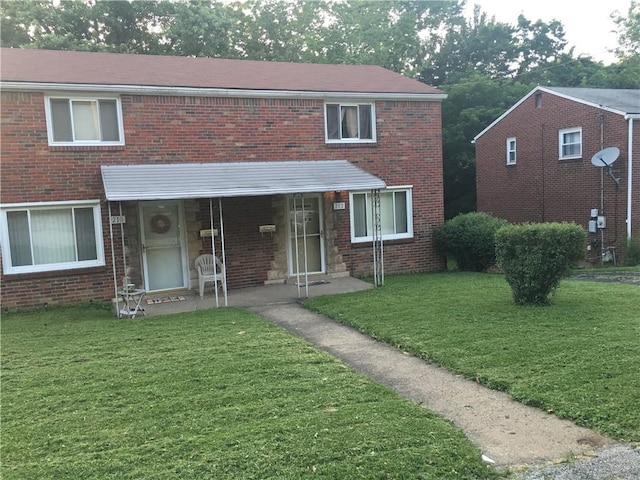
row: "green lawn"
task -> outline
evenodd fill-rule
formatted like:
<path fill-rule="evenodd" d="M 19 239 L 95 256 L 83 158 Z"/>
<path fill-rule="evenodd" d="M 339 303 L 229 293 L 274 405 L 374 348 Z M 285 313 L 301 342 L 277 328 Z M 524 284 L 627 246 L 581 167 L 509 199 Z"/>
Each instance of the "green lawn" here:
<path fill-rule="evenodd" d="M 297 338 L 243 310 L 216 310 L 133 320 L 116 320 L 109 311 L 85 307 L 2 315 L 2 468 L 0 476 L 5 479 L 306 479 L 472 479 L 495 478 L 499 475 L 481 462 L 479 453 L 453 425 L 364 377 Z"/>
<path fill-rule="evenodd" d="M 509 287 L 502 276 L 494 274 L 443 273 L 389 277 L 381 289 L 337 296 L 314 298 L 307 301 L 308 307 L 357 328 L 391 344 L 494 388 L 508 392 L 519 401 L 539 407 L 620 440 L 640 442 L 640 295 L 640 287 L 633 285 L 572 281 L 562 281 L 549 307 L 524 307 L 514 305 Z"/>

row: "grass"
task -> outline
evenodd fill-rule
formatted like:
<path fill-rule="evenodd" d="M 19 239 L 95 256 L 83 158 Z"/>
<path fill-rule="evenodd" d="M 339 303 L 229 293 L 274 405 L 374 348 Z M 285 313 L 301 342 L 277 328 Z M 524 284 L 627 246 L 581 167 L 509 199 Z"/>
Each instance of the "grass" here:
<path fill-rule="evenodd" d="M 480 453 L 452 424 L 360 375 L 301 340 L 247 312 L 229 309 L 129 320 L 116 320 L 110 312 L 87 307 L 4 314 L 2 321 L 2 474 L 3 479 L 316 479 L 473 479 L 496 478 L 499 474 L 481 462 Z"/>
<path fill-rule="evenodd" d="M 505 391 L 521 402 L 541 408 L 622 441 L 640 441 L 640 298 L 639 286 L 576 281 L 563 281 L 548 307 L 524 307 L 513 304 L 510 290 L 502 275 L 462 273 L 450 273 L 389 277 L 382 289 L 337 296 L 313 298 L 307 301 L 308 307 L 368 333 L 377 338 L 495 389 Z"/>

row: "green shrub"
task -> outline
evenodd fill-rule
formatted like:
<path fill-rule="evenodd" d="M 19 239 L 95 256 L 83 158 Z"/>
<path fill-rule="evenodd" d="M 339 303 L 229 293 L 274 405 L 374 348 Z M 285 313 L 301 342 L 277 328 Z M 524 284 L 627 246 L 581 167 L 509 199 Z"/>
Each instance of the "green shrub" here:
<path fill-rule="evenodd" d="M 586 233 L 581 226 L 571 223 L 541 223 L 537 224 L 511 225 L 501 228 L 496 234 L 496 250 L 497 262 L 503 271 L 512 291 L 516 304 L 549 305 L 549 296 L 559 283 L 562 277 L 566 277 L 577 262 L 585 257 Z"/>
<path fill-rule="evenodd" d="M 435 234 L 435 246 L 442 255 L 453 257 L 457 263 L 457 269 L 467 271 L 485 271 L 495 264 L 495 232 L 500 228 L 508 224 L 507 220 L 497 218 L 488 214 L 480 212 L 473 212 L 459 215 L 446 222 Z"/>
<path fill-rule="evenodd" d="M 640 265 L 640 237 L 633 237 L 629 238 L 625 247 L 625 264 L 628 266 L 633 266 Z"/>

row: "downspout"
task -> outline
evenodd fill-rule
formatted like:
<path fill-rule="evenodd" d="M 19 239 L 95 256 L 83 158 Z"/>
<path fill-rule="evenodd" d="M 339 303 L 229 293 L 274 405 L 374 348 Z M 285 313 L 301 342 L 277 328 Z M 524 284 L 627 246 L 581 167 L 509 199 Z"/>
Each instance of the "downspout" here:
<path fill-rule="evenodd" d="M 634 116 L 628 116 L 628 166 L 627 199 L 627 239 L 630 239 L 632 235 L 632 187 L 633 145 L 633 126 Z"/>
<path fill-rule="evenodd" d="M 604 168 L 600 168 L 601 178 L 601 194 L 600 215 L 605 215 L 604 198 Z M 600 126 L 600 150 L 604 149 L 604 114 L 600 112 L 599 116 Z M 604 229 L 600 229 L 601 242 L 600 246 L 601 254 L 601 264 L 604 265 L 605 252 Z M 615 221 L 618 219 L 614 219 L 614 223 Z"/>
<path fill-rule="evenodd" d="M 546 160 L 545 155 L 545 125 L 544 122 L 541 126 L 541 164 L 542 186 L 542 197 L 541 201 L 542 203 L 541 222 L 544 223 L 546 218 L 546 183 L 545 164 Z"/>

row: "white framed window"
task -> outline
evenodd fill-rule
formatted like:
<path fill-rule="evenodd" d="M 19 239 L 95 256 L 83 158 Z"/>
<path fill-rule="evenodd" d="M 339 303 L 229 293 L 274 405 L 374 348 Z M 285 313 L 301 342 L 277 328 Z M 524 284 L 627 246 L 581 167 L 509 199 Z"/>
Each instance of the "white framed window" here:
<path fill-rule="evenodd" d="M 380 216 L 383 240 L 413 238 L 412 211 L 412 187 L 407 185 L 402 187 L 393 187 L 380 191 Z M 373 212 L 371 191 L 366 192 L 350 192 L 350 205 L 351 241 L 355 243 L 373 241 Z"/>
<path fill-rule="evenodd" d="M 565 159 L 582 158 L 582 128 L 578 127 L 578 128 L 559 129 L 559 159 Z"/>
<path fill-rule="evenodd" d="M 374 104 L 340 103 L 325 103 L 325 131 L 327 143 L 372 143 L 376 141 L 375 120 L 375 111 Z"/>
<path fill-rule="evenodd" d="M 9 204 L 2 205 L 0 213 L 2 221 L 0 235 L 2 243 L 3 267 L 5 274 L 29 273 L 92 267 L 105 265 L 100 207 L 98 199 L 90 201 L 53 203 Z"/>
<path fill-rule="evenodd" d="M 516 164 L 516 137 L 509 137 L 506 141 L 506 165 L 512 165 Z"/>
<path fill-rule="evenodd" d="M 124 138 L 121 105 L 119 98 L 71 97 L 45 97 L 45 107 L 49 145 L 53 146 L 82 145 L 124 145 Z"/>

